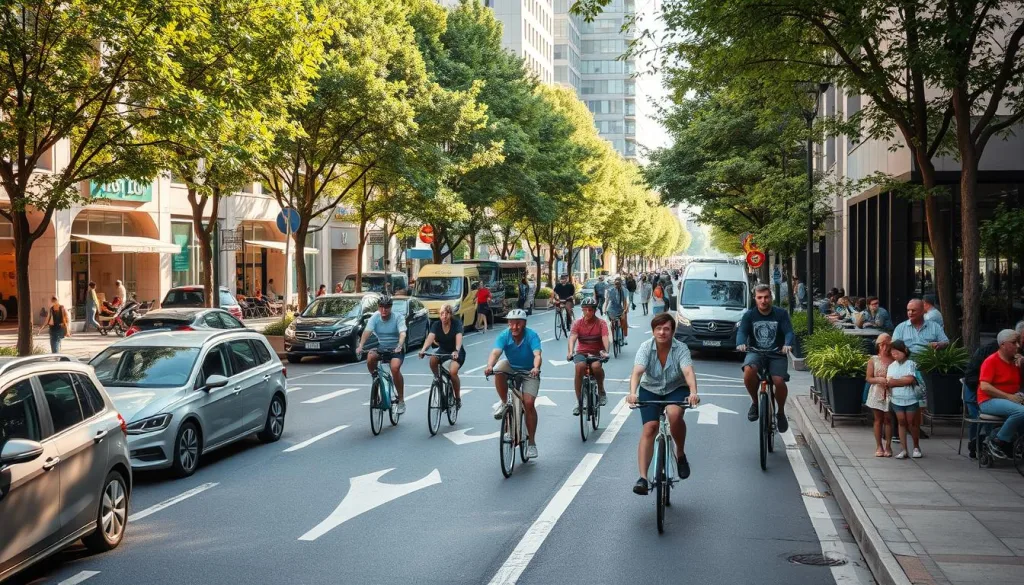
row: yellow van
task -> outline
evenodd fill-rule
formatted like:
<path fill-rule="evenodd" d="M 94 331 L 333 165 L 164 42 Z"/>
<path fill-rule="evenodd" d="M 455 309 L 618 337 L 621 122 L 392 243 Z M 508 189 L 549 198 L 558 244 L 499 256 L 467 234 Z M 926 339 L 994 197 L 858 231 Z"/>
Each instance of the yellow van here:
<path fill-rule="evenodd" d="M 412 296 L 423 303 L 427 307 L 430 320 L 439 318 L 439 308 L 446 303 L 451 304 L 456 317 L 460 318 L 465 328 L 472 327 L 476 314 L 476 292 L 480 285 L 480 276 L 476 265 L 456 264 L 431 264 L 421 268 L 417 276 Z"/>

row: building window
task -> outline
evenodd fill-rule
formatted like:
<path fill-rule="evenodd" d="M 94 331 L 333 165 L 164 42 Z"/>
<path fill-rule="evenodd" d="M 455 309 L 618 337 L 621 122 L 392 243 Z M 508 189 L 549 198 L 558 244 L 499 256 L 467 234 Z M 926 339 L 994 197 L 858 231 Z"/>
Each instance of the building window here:
<path fill-rule="evenodd" d="M 595 114 L 604 114 L 623 113 L 623 100 L 592 100 L 586 102 L 588 109 Z"/>
<path fill-rule="evenodd" d="M 635 102 L 632 100 L 625 100 L 625 115 L 635 115 Z"/>
<path fill-rule="evenodd" d="M 619 32 L 622 28 L 623 22 L 621 18 L 598 18 L 589 23 L 584 21 L 582 25 L 582 31 L 584 34 L 593 33 L 612 33 Z"/>
<path fill-rule="evenodd" d="M 581 49 L 582 53 L 589 54 L 608 54 L 621 55 L 625 53 L 626 47 L 626 41 L 623 39 L 605 39 L 603 40 L 583 40 Z"/>
<path fill-rule="evenodd" d="M 623 80 L 617 79 L 609 80 L 584 80 L 581 86 L 581 94 L 585 95 L 594 94 L 620 94 L 624 92 L 625 84 Z"/>

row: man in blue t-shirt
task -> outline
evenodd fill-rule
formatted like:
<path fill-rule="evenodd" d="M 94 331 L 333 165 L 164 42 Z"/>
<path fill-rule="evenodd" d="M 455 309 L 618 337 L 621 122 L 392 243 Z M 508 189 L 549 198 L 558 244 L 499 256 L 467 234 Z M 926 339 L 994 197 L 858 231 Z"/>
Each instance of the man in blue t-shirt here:
<path fill-rule="evenodd" d="M 795 337 L 788 312 L 772 305 L 772 295 L 770 287 L 764 283 L 754 287 L 756 308 L 746 311 L 741 319 L 737 335 L 737 351 L 747 351 L 747 346 L 763 350 L 768 350 L 788 354 L 794 343 Z M 759 389 L 758 373 L 760 366 L 766 362 L 773 381 L 777 406 L 776 416 L 778 432 L 784 433 L 788 428 L 784 407 L 788 392 L 786 382 L 789 378 L 788 371 L 788 359 L 787 355 L 771 356 L 748 351 L 741 367 L 744 373 L 744 384 L 752 400 L 748 413 L 748 420 L 755 422 L 758 418 L 757 393 Z"/>
<path fill-rule="evenodd" d="M 392 306 L 393 302 L 390 296 L 384 295 L 378 302 L 378 310 L 369 319 L 356 349 L 356 356 L 362 354 L 364 345 L 368 340 L 371 333 L 377 336 L 378 342 L 378 348 L 371 350 L 367 357 L 367 366 L 372 376 L 376 376 L 378 363 L 380 356 L 379 352 L 394 352 L 391 357 L 390 366 L 391 372 L 398 398 L 396 408 L 399 415 L 404 414 L 405 410 L 404 395 L 404 379 L 401 373 L 400 369 L 405 357 L 405 343 L 407 332 L 407 327 L 404 315 L 392 313 Z"/>
<path fill-rule="evenodd" d="M 539 393 L 540 379 L 540 368 L 542 361 L 541 340 L 536 332 L 526 327 L 527 313 L 521 309 L 514 309 L 505 316 L 509 327 L 498 335 L 484 371 L 485 376 L 490 376 L 493 372 L 528 374 L 522 384 L 522 395 L 529 438 L 527 458 L 537 458 L 536 431 L 538 418 L 535 406 L 535 400 Z M 494 412 L 495 419 L 501 419 L 504 414 L 508 391 L 508 377 L 503 375 L 495 376 L 495 385 L 500 401 Z M 504 360 L 498 361 L 502 354 L 506 356 Z"/>

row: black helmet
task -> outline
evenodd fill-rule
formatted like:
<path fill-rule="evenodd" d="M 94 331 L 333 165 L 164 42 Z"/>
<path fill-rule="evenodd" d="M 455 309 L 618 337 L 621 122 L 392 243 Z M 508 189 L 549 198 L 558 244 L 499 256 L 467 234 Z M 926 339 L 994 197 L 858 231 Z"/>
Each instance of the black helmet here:
<path fill-rule="evenodd" d="M 391 307 L 393 304 L 393 298 L 389 295 L 385 294 L 380 297 L 378 301 L 378 307 Z"/>

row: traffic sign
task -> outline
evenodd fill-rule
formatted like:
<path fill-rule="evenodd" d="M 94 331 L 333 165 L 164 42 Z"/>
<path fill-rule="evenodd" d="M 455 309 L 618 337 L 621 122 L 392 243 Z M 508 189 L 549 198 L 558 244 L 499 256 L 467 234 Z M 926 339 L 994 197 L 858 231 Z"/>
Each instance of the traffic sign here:
<path fill-rule="evenodd" d="M 428 225 L 424 225 L 420 228 L 418 236 L 421 242 L 428 244 L 432 244 L 434 241 L 434 235 L 432 226 Z"/>
<path fill-rule="evenodd" d="M 746 258 L 748 265 L 752 268 L 760 268 L 764 263 L 766 258 L 764 252 L 755 249 L 748 252 Z"/>
<path fill-rule="evenodd" d="M 285 208 L 278 214 L 276 221 L 277 226 L 280 232 L 286 234 L 298 231 L 300 222 L 298 212 L 292 208 Z"/>

